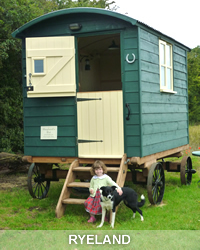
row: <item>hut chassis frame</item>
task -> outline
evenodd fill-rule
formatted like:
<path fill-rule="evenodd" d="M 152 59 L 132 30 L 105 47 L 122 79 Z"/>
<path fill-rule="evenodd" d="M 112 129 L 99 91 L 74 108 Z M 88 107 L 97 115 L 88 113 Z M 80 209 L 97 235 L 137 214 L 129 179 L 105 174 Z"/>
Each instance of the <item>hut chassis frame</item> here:
<path fill-rule="evenodd" d="M 162 202 L 165 186 L 165 182 L 164 169 L 168 172 L 180 172 L 181 184 L 190 184 L 192 180 L 192 174 L 196 172 L 192 168 L 192 162 L 190 157 L 184 156 L 181 161 L 173 162 L 175 161 L 164 161 L 165 158 L 180 157 L 182 156 L 182 151 L 188 149 L 189 145 L 186 145 L 147 156 L 141 158 L 139 157 L 135 157 L 127 158 L 125 153 L 124 163 L 127 167 L 127 171 L 125 174 L 124 179 L 121 183 L 122 185 L 125 180 L 132 181 L 136 184 L 147 184 L 148 198 L 151 204 L 158 204 Z M 69 170 L 52 169 L 53 164 L 59 164 L 61 163 L 72 164 L 77 161 L 80 166 L 83 166 L 74 176 L 75 179 L 83 180 L 87 180 L 91 178 L 91 175 L 89 171 L 90 167 L 84 167 L 82 164 L 91 165 L 97 159 L 89 158 L 65 157 L 44 157 L 24 156 L 22 160 L 31 163 L 28 176 L 28 184 L 29 192 L 32 197 L 41 199 L 46 197 L 49 190 L 51 181 L 58 181 L 61 179 L 69 178 L 70 172 Z M 108 171 L 111 178 L 120 180 L 121 177 L 117 175 L 118 170 L 115 167 L 120 165 L 121 159 L 101 159 L 108 167 Z M 37 187 L 35 191 L 32 182 L 35 182 Z M 89 183 L 83 185 L 83 187 L 88 187 Z"/>

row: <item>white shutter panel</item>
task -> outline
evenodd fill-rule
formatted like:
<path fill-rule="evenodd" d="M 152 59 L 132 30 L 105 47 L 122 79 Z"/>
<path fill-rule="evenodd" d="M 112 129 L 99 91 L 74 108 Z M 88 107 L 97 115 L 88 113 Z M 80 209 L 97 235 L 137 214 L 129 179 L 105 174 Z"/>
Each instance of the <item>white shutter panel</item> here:
<path fill-rule="evenodd" d="M 75 61 L 75 47 L 74 36 L 69 37 L 46 37 L 30 38 L 26 38 L 26 64 L 27 86 L 30 86 L 30 81 L 33 87 L 33 91 L 28 91 L 27 94 L 28 97 L 45 97 L 68 96 L 76 96 L 76 88 Z"/>

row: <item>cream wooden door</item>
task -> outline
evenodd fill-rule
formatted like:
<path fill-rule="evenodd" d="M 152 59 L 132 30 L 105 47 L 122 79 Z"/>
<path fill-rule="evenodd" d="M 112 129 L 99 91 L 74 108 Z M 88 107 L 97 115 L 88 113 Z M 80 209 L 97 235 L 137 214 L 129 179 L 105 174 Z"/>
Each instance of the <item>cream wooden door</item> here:
<path fill-rule="evenodd" d="M 75 49 L 74 36 L 68 37 L 48 37 L 26 38 L 26 67 L 27 89 L 28 90 L 27 95 L 29 97 L 40 97 L 63 96 L 76 96 L 76 86 L 75 63 Z"/>
<path fill-rule="evenodd" d="M 77 93 L 78 136 L 78 153 L 79 157 L 90 158 L 121 158 L 124 153 L 124 141 L 123 118 L 123 106 L 122 91 L 106 91 L 104 92 L 85 92 Z"/>

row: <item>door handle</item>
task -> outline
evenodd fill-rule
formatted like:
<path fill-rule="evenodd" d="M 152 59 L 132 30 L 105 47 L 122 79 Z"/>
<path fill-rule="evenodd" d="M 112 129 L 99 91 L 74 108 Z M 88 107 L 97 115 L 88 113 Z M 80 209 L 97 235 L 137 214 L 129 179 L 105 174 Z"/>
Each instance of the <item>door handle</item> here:
<path fill-rule="evenodd" d="M 33 86 L 31 80 L 32 75 L 33 74 L 29 73 L 29 86 L 27 86 L 27 91 L 33 91 Z"/>
<path fill-rule="evenodd" d="M 126 120 L 129 120 L 130 119 L 129 115 L 130 117 L 130 108 L 128 103 L 126 103 L 126 106 L 128 110 L 128 114 L 126 118 Z"/>
<path fill-rule="evenodd" d="M 32 74 L 30 72 L 29 74 L 29 86 L 32 86 L 31 79 Z"/>

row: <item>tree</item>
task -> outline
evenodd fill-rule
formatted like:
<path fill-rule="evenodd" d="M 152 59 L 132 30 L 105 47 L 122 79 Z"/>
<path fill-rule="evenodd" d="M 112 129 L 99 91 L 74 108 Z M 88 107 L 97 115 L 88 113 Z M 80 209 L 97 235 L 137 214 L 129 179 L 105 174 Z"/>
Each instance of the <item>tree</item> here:
<path fill-rule="evenodd" d="M 57 7 L 52 1 L 40 0 L 35 1 L 31 0 L 10 0 L 8 1 L 0 0 L 0 75 L 0 151 L 15 152 L 23 150 L 23 124 L 22 91 L 21 56 L 21 39 L 12 39 L 11 33 L 18 28 L 30 20 L 46 13 Z"/>
<path fill-rule="evenodd" d="M 200 46 L 195 47 L 197 48 L 192 49 L 190 53 L 188 53 L 188 87 L 189 105 L 189 117 L 190 123 L 199 123 L 200 121 Z"/>
<path fill-rule="evenodd" d="M 64 8 L 81 7 L 94 7 L 111 9 L 111 6 L 116 2 L 107 0 L 95 0 L 91 1 L 87 0 L 75 0 L 77 1 L 69 0 L 0 0 L 0 151 L 13 152 L 23 152 L 23 118 L 22 95 L 22 83 L 21 60 L 21 39 L 12 39 L 11 33 L 21 26 L 35 18 L 45 14 L 49 12 Z"/>
<path fill-rule="evenodd" d="M 88 0 L 53 0 L 54 3 L 56 3 L 59 9 L 67 8 L 84 7 L 91 7 L 107 9 L 112 10 L 116 10 L 116 5 L 112 5 L 115 4 L 115 1 L 105 0 L 92 0 L 94 1 Z"/>

